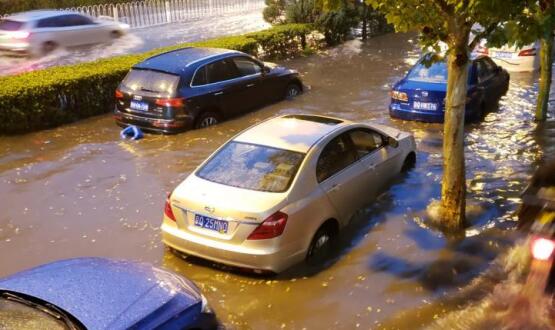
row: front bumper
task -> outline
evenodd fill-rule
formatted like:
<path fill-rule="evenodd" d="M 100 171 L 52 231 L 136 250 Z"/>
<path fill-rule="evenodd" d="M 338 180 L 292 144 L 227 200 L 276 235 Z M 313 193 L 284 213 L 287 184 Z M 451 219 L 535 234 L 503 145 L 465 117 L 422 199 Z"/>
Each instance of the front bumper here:
<path fill-rule="evenodd" d="M 234 245 L 191 234 L 179 229 L 176 225 L 172 223 L 168 220 L 164 220 L 161 228 L 162 234 L 162 241 L 168 246 L 180 252 L 216 262 L 236 267 L 267 271 L 278 273 L 303 260 L 305 255 L 304 252 L 285 247 L 279 248 L 257 248 L 240 245 Z"/>
<path fill-rule="evenodd" d="M 390 104 L 389 109 L 389 113 L 391 117 L 404 120 L 420 121 L 424 122 L 433 123 L 443 123 L 444 119 L 444 112 L 428 111 L 406 110 L 402 109 L 395 104 Z"/>
<path fill-rule="evenodd" d="M 11 55 L 15 54 L 20 55 L 27 55 L 31 53 L 31 47 L 29 43 L 21 42 L 23 43 L 9 43 L 11 44 L 1 43 L 0 46 L 0 54 L 6 54 Z"/>
<path fill-rule="evenodd" d="M 119 126 L 124 127 L 131 125 L 135 125 L 145 131 L 150 132 L 166 134 L 174 134 L 193 128 L 193 117 L 190 116 L 177 119 L 164 119 L 144 117 L 128 113 L 122 112 L 115 108 L 114 115 L 114 119 Z"/>

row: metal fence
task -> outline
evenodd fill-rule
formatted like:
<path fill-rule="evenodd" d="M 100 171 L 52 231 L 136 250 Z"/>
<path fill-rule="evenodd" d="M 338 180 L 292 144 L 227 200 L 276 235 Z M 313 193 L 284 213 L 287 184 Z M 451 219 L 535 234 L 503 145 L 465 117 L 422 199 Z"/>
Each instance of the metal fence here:
<path fill-rule="evenodd" d="M 107 18 L 122 22 L 129 24 L 131 28 L 139 28 L 165 24 L 175 22 L 181 22 L 205 17 L 230 13 L 236 13 L 254 10 L 262 10 L 265 5 L 263 0 L 146 0 L 125 3 L 94 5 L 68 8 L 64 10 L 74 11 L 89 15 L 94 17 Z"/>

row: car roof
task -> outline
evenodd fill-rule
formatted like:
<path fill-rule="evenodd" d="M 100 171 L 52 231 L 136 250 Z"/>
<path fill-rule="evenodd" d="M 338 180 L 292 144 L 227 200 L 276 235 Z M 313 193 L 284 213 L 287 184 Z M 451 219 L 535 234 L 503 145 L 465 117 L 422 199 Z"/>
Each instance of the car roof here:
<path fill-rule="evenodd" d="M 155 70 L 179 75 L 189 68 L 192 70 L 196 70 L 196 68 L 207 62 L 227 57 L 232 54 L 244 54 L 238 51 L 218 48 L 187 47 L 159 54 L 149 58 L 133 66 L 133 68 Z"/>
<path fill-rule="evenodd" d="M 14 14 L 7 17 L 5 19 L 20 21 L 32 21 L 45 18 L 53 17 L 61 15 L 72 14 L 79 14 L 81 13 L 71 11 L 55 10 L 33 10 L 31 11 L 23 12 Z"/>
<path fill-rule="evenodd" d="M 352 122 L 327 116 L 307 115 L 287 115 L 276 117 L 263 122 L 244 131 L 234 138 L 234 141 L 262 145 L 282 149 L 305 153 L 318 141 L 325 136 L 342 127 L 352 124 Z"/>

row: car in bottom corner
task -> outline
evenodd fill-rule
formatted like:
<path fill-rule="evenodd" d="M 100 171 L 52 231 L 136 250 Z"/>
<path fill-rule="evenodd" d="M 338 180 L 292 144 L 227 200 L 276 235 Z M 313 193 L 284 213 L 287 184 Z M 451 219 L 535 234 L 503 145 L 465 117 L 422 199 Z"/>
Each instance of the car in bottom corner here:
<path fill-rule="evenodd" d="M 153 56 L 133 66 L 115 92 L 116 103 L 114 117 L 117 124 L 121 126 L 135 125 L 147 131 L 170 134 L 196 128 L 202 128 L 214 125 L 224 120 L 256 109 L 273 102 L 295 97 L 303 92 L 303 85 L 297 71 L 259 60 L 245 53 L 226 49 L 189 47 L 171 51 Z"/>
<path fill-rule="evenodd" d="M 393 128 L 370 123 L 358 123 L 331 117 L 298 114 L 275 117 L 247 129 L 231 139 L 216 151 L 178 186 L 167 198 L 161 229 L 163 242 L 173 250 L 217 262 L 262 273 L 279 273 L 293 265 L 304 261 L 320 263 L 328 258 L 341 229 L 348 225 L 354 213 L 367 204 L 394 178 L 416 162 L 415 140 L 412 135 Z"/>
<path fill-rule="evenodd" d="M 409 71 L 405 77 L 395 84 L 390 93 L 391 99 L 389 111 L 391 117 L 406 120 L 412 120 L 436 123 L 444 122 L 445 102 L 447 91 L 447 65 L 444 58 L 429 52 L 421 58 Z M 507 93 L 510 76 L 507 71 L 497 65 L 488 56 L 479 56 L 471 61 L 468 67 L 467 95 L 465 113 L 465 121 L 480 121 L 486 113 L 496 105 L 501 97 Z"/>
<path fill-rule="evenodd" d="M 217 320 L 200 291 L 191 281 L 175 274 L 144 263 L 98 258 L 78 258 L 58 261 L 40 266 L 0 279 L 0 329 L 96 329 L 100 330 L 125 329 L 191 329 L 200 330 L 217 328 Z"/>

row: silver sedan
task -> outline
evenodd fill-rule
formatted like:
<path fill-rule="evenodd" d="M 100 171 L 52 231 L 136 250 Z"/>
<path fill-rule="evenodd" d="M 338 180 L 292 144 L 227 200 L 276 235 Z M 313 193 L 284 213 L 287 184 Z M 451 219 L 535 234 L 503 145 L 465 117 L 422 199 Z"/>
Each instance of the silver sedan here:
<path fill-rule="evenodd" d="M 105 19 L 100 20 L 71 11 L 47 10 L 37 10 L 12 15 L 0 20 L 0 51 L 30 55 L 44 55 L 59 47 L 69 47 L 108 42 L 127 33 L 129 25 Z"/>
<path fill-rule="evenodd" d="M 280 272 L 299 262 L 325 260 L 340 230 L 348 224 L 355 211 L 369 203 L 393 179 L 416 162 L 415 143 L 412 135 L 392 128 L 374 124 L 357 123 L 335 118 L 310 115 L 287 115 L 268 120 L 243 131 L 222 146 L 179 185 L 167 199 L 161 230 L 163 241 L 169 247 L 187 254 L 234 266 L 262 271 Z"/>

